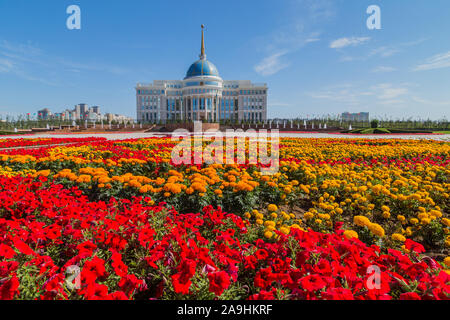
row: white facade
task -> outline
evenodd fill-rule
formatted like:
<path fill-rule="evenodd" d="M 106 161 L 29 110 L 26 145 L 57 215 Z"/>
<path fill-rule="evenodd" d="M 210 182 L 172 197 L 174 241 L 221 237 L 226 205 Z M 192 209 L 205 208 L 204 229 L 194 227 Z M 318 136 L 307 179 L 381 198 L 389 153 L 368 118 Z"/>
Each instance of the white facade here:
<path fill-rule="evenodd" d="M 249 122 L 254 123 L 267 121 L 267 96 L 268 88 L 265 83 L 255 84 L 248 80 L 222 80 L 215 66 L 207 60 L 204 47 L 204 34 L 202 29 L 202 45 L 200 59 L 190 67 L 184 80 L 156 80 L 151 84 L 136 84 L 137 122 L 163 123 L 175 121 L 195 121 L 193 120 L 212 122 Z"/>

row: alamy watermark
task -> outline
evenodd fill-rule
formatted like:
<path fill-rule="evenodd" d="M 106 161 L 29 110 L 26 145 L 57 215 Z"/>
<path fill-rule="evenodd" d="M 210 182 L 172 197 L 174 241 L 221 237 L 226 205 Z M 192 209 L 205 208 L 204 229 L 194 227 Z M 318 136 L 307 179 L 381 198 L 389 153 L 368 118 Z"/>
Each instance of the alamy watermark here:
<path fill-rule="evenodd" d="M 203 131 L 201 122 L 194 122 L 194 133 L 191 135 L 189 131 L 185 129 L 178 129 L 173 132 L 171 141 L 178 144 L 173 148 L 171 156 L 172 161 L 175 165 L 186 164 L 184 165 L 218 164 L 243 164 L 255 165 L 259 167 L 262 175 L 273 175 L 279 171 L 279 130 L 259 130 L 249 129 L 245 131 L 240 129 L 237 130 L 229 129 L 223 132 L 214 129 Z M 202 147 L 205 142 L 206 146 Z"/>
<path fill-rule="evenodd" d="M 367 28 L 370 30 L 380 30 L 381 28 L 381 10 L 379 6 L 377 5 L 370 5 L 367 9 L 367 14 L 370 14 L 366 22 Z"/>
<path fill-rule="evenodd" d="M 366 281 L 366 283 L 367 289 L 372 290 L 376 289 L 377 290 L 381 289 L 381 268 L 375 265 L 370 265 L 367 269 L 366 273 L 368 274 L 366 275 L 370 275 Z"/>
<path fill-rule="evenodd" d="M 81 268 L 75 265 L 71 265 L 66 269 L 66 273 L 67 277 L 65 281 L 66 284 L 70 291 L 75 289 L 77 290 L 81 288 Z"/>
<path fill-rule="evenodd" d="M 66 13 L 70 15 L 66 21 L 66 25 L 69 30 L 81 30 L 81 8 L 77 5 L 71 5 L 66 8 Z M 366 13 L 370 15 L 366 21 L 367 28 L 370 30 L 381 30 L 381 8 L 377 5 L 371 5 L 367 7 Z"/>
<path fill-rule="evenodd" d="M 70 15 L 67 19 L 66 21 L 66 25 L 69 30 L 80 30 L 81 28 L 81 10 L 79 6 L 77 5 L 71 5 L 67 7 L 66 12 L 66 13 Z"/>

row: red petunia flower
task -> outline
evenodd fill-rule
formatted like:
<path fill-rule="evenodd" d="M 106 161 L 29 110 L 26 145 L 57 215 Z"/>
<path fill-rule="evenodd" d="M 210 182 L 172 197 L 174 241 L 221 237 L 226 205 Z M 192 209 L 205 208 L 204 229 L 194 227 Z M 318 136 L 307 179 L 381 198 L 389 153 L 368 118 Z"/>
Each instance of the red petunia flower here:
<path fill-rule="evenodd" d="M 139 288 L 143 283 L 143 281 L 138 279 L 135 275 L 127 275 L 121 279 L 119 283 L 119 286 L 124 293 L 128 296 L 131 296 L 135 290 Z"/>
<path fill-rule="evenodd" d="M 217 272 L 213 272 L 208 274 L 209 284 L 209 291 L 215 293 L 217 297 L 218 296 L 222 295 L 222 294 L 230 285 L 230 276 L 224 271 L 221 271 Z"/>
<path fill-rule="evenodd" d="M 0 256 L 6 258 L 4 259 L 9 259 L 13 258 L 16 254 L 16 252 L 10 247 L 4 244 L 0 244 Z"/>
<path fill-rule="evenodd" d="M 300 278 L 300 283 L 301 287 L 307 291 L 311 292 L 316 291 L 323 289 L 326 285 L 327 283 L 323 280 L 321 276 L 314 274 L 302 278 L 301 280 Z"/>
<path fill-rule="evenodd" d="M 26 244 L 26 243 L 19 239 L 13 239 L 13 243 L 16 248 L 23 254 L 28 255 L 32 255 L 36 253 Z"/>
<path fill-rule="evenodd" d="M 405 247 L 406 249 L 411 251 L 412 252 L 420 253 L 424 253 L 425 251 L 424 247 L 420 244 L 409 239 L 406 239 L 405 243 Z"/>
<path fill-rule="evenodd" d="M 413 292 L 410 292 L 406 293 L 402 293 L 400 296 L 400 300 L 421 300 L 421 298 L 417 293 Z"/>
<path fill-rule="evenodd" d="M 177 274 L 172 275 L 172 282 L 176 293 L 189 294 L 189 290 L 191 283 L 191 279 L 194 275 L 196 270 L 196 261 L 189 259 L 184 259 L 177 268 L 178 272 Z"/>
<path fill-rule="evenodd" d="M 7 280 L 4 284 L 0 286 L 0 300 L 10 300 L 14 299 L 15 295 L 20 293 L 18 289 L 20 285 L 18 278 L 14 275 L 11 279 Z"/>
<path fill-rule="evenodd" d="M 112 259 L 112 265 L 116 274 L 121 277 L 125 277 L 127 275 L 128 271 L 128 267 L 124 264 L 122 260 L 122 256 L 120 253 L 114 252 L 111 259 Z"/>

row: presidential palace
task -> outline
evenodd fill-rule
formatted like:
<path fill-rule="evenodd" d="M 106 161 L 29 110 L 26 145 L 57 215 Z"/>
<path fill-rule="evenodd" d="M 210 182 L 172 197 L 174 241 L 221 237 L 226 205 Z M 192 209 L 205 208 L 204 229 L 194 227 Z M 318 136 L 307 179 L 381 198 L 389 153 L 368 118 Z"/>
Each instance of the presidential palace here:
<path fill-rule="evenodd" d="M 214 64 L 206 59 L 204 33 L 204 28 L 202 24 L 201 54 L 200 58 L 190 66 L 183 80 L 156 80 L 151 84 L 137 84 L 136 89 L 137 111 L 137 121 L 143 123 L 163 123 L 181 121 L 228 122 L 249 122 L 253 123 L 267 121 L 267 97 L 268 89 L 266 84 L 255 84 L 248 80 L 223 80 Z"/>

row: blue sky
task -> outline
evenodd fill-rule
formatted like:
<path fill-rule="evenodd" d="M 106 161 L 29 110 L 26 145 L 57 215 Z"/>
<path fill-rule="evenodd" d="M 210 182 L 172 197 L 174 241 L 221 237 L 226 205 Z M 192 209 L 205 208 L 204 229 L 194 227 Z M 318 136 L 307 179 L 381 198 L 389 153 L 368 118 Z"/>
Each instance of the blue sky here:
<path fill-rule="evenodd" d="M 252 0 L 204 1 L 114 0 L 57 0 L 0 0 L 0 115 L 33 112 L 46 106 L 55 112 L 83 103 L 101 106 L 103 112 L 112 112 L 135 116 L 135 83 L 150 82 L 156 79 L 182 79 L 191 63 L 198 58 L 200 47 L 200 24 L 206 24 L 206 52 L 209 60 L 217 66 L 222 77 L 228 80 L 249 79 L 255 82 L 266 82 L 269 87 L 269 117 L 299 117 L 365 111 L 382 118 L 450 118 L 450 43 L 448 34 L 450 30 L 450 2 L 446 0 Z M 369 30 L 366 25 L 368 5 L 378 5 L 381 9 L 382 30 Z M 81 30 L 68 30 L 66 8 L 73 3 L 81 7 Z"/>

